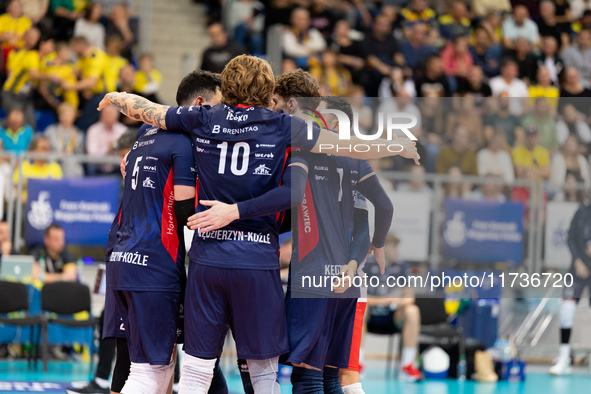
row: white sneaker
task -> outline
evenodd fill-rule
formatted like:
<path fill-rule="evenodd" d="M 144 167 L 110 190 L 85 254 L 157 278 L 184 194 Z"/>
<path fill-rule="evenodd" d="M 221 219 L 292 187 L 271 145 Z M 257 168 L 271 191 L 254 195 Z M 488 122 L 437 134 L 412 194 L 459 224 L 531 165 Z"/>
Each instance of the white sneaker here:
<path fill-rule="evenodd" d="M 566 375 L 571 373 L 572 372 L 572 368 L 569 361 L 567 360 L 558 360 L 549 370 L 549 374 L 557 376 Z"/>

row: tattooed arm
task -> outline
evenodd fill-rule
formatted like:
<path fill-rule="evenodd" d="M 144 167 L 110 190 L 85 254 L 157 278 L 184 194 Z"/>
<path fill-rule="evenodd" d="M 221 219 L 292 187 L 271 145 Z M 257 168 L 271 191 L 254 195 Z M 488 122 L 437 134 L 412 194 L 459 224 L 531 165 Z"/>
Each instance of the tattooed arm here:
<path fill-rule="evenodd" d="M 136 95 L 124 93 L 113 92 L 107 94 L 99 104 L 98 110 L 100 111 L 107 106 L 112 105 L 129 118 L 134 119 L 165 130 L 167 129 L 165 120 L 167 112 L 170 107 L 154 103 L 142 97 Z"/>

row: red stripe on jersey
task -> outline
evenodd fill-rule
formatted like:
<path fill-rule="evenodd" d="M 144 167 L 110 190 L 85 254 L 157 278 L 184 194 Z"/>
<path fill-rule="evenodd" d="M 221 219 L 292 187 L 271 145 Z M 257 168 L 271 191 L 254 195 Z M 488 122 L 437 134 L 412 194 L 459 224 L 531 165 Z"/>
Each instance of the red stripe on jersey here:
<path fill-rule="evenodd" d="M 234 107 L 241 108 L 250 108 L 254 106 L 252 105 L 248 105 L 238 104 Z"/>
<path fill-rule="evenodd" d="M 196 192 L 195 197 L 196 195 L 195 202 L 195 209 L 196 209 L 199 203 L 199 190 L 200 188 L 199 177 L 197 174 L 196 183 Z"/>
<path fill-rule="evenodd" d="M 173 171 L 171 168 L 163 193 L 164 198 L 161 225 L 161 237 L 162 243 L 175 263 L 177 259 L 179 246 L 179 241 L 177 233 L 177 222 L 174 210 L 174 194 L 173 175 Z"/>
<path fill-rule="evenodd" d="M 307 180 L 304 198 L 301 204 L 297 207 L 298 221 L 298 235 L 299 241 L 298 257 L 301 262 L 317 245 L 319 241 L 319 233 L 316 214 L 309 180 Z"/>
<path fill-rule="evenodd" d="M 356 306 L 354 326 L 352 337 L 349 359 L 348 369 L 360 372 L 359 371 L 360 369 L 359 362 L 360 354 L 360 350 L 363 328 L 364 320 L 364 316 L 366 309 L 367 303 L 365 302 L 358 301 Z"/>
<path fill-rule="evenodd" d="M 119 227 L 121 223 L 122 209 L 119 211 L 118 225 Z"/>
<path fill-rule="evenodd" d="M 284 159 L 284 163 L 282 169 L 282 176 L 286 168 L 287 161 L 292 150 L 292 148 L 288 147 L 285 152 Z M 276 215 L 276 222 L 277 222 L 280 227 L 284 219 L 284 216 L 285 212 L 278 212 Z M 282 178 L 281 177 L 279 183 L 278 187 L 282 185 Z"/>

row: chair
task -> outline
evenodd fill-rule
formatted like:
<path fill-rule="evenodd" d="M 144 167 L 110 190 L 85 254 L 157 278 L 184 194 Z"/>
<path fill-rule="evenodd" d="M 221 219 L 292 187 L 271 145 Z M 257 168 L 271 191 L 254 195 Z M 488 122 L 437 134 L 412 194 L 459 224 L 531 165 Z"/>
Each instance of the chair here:
<path fill-rule="evenodd" d="M 48 328 L 49 324 L 54 324 L 74 328 L 84 328 L 93 327 L 98 324 L 98 319 L 91 317 L 85 320 L 75 320 L 71 318 L 65 318 L 60 316 L 67 315 L 71 315 L 85 311 L 90 313 L 91 305 L 91 297 L 90 290 L 87 285 L 71 282 L 55 282 L 57 283 L 45 284 L 41 292 L 41 305 L 42 313 L 46 315 L 46 312 L 54 313 L 61 317 L 56 318 L 44 316 L 42 327 L 43 342 L 42 353 L 44 367 L 44 371 L 47 371 L 48 347 Z M 90 339 L 88 343 L 90 352 L 90 369 L 93 370 L 94 330 L 92 330 Z"/>
<path fill-rule="evenodd" d="M 378 335 L 388 335 L 388 346 L 386 370 L 386 378 L 390 377 L 391 371 L 396 369 L 396 360 L 394 360 L 394 342 L 396 334 L 399 334 L 399 350 L 401 349 L 402 341 L 402 335 L 400 330 L 394 323 L 394 311 L 389 310 L 384 311 L 382 307 L 368 307 L 369 314 L 369 318 L 367 322 L 367 332 Z M 392 368 L 392 362 L 395 361 L 394 368 Z"/>
<path fill-rule="evenodd" d="M 38 330 L 37 341 L 33 341 L 34 335 L 34 327 L 41 327 L 42 321 L 41 316 L 33 316 L 29 315 L 29 304 L 28 289 L 26 285 L 22 283 L 4 281 L 0 281 L 0 323 L 11 326 L 30 327 L 30 344 L 39 343 L 39 332 Z M 10 318 L 3 315 L 13 312 L 19 312 L 24 311 L 25 317 Z M 32 356 L 30 352 L 27 358 L 28 368 L 31 369 Z M 36 352 L 38 353 L 38 348 Z"/>
<path fill-rule="evenodd" d="M 421 329 L 419 339 L 419 343 L 424 343 L 440 345 L 457 344 L 459 352 L 460 359 L 465 359 L 465 343 L 462 328 L 451 326 L 448 322 L 448 317 L 443 298 L 416 298 L 415 303 L 420 310 L 421 320 Z"/>

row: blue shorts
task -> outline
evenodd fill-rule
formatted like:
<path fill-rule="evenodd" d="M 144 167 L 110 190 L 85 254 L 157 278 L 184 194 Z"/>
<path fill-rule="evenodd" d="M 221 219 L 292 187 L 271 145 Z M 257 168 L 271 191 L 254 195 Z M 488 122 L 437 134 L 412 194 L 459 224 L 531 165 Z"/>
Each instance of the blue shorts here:
<path fill-rule="evenodd" d="M 573 279 L 573 283 L 571 287 L 563 287 L 563 299 L 574 299 L 578 303 L 585 288 L 588 287 L 591 293 L 591 275 L 587 278 L 582 278 L 577 275 L 573 264 L 570 268 L 568 272 L 572 275 Z M 591 305 L 591 296 L 589 301 Z"/>
<path fill-rule="evenodd" d="M 106 289 L 105 294 L 105 301 L 104 316 L 103 331 L 101 334 L 103 339 L 110 338 L 126 338 L 126 336 L 123 319 L 117 312 L 115 297 L 115 290 Z"/>
<path fill-rule="evenodd" d="M 290 352 L 287 362 L 295 365 L 303 363 L 319 369 L 329 366 L 348 369 L 352 350 L 359 352 L 351 347 L 355 336 L 355 324 L 357 309 L 357 299 L 335 298 L 292 298 L 289 291 L 286 300 L 286 307 Z"/>
<path fill-rule="evenodd" d="M 288 352 L 288 344 L 284 308 L 284 296 L 279 270 L 256 270 L 217 268 L 192 262 L 189 266 L 189 270 L 185 301 L 185 324 L 187 329 L 185 333 L 185 352 L 195 357 L 206 358 L 216 358 L 221 355 L 227 331 L 231 329 L 235 340 L 238 358 L 245 359 L 262 360 L 279 356 Z"/>
<path fill-rule="evenodd" d="M 148 363 L 152 365 L 170 365 L 173 349 L 176 343 L 181 343 L 183 339 L 183 317 L 182 293 L 172 292 L 108 290 L 107 292 L 111 291 L 115 308 L 114 313 L 123 321 L 119 325 L 124 331 L 128 342 L 130 361 L 136 363 Z M 105 322 L 110 322 L 111 326 L 103 335 L 114 332 L 112 322 L 117 319 L 111 316 L 112 312 L 105 310 Z"/>

